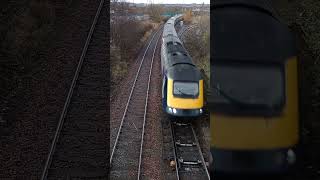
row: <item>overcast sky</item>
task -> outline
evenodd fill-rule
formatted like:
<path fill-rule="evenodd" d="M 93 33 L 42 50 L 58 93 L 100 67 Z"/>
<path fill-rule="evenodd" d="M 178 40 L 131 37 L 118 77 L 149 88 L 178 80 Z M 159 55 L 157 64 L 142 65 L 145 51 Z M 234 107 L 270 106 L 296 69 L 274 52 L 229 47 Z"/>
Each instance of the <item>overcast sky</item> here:
<path fill-rule="evenodd" d="M 201 4 L 204 2 L 206 4 L 210 4 L 210 0 L 128 0 L 126 1 L 137 3 L 149 3 L 151 2 L 157 4 L 190 4 L 194 3 Z"/>

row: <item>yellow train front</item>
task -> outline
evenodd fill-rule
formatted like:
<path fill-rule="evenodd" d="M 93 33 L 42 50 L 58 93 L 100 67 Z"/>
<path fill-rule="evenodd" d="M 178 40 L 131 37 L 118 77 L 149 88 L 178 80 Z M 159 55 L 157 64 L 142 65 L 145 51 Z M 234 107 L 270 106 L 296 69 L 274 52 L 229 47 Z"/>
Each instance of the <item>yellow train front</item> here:
<path fill-rule="evenodd" d="M 213 11 L 214 22 L 212 26 L 213 30 L 211 70 L 209 106 L 210 112 L 211 150 L 213 162 L 211 166 L 214 173 L 230 174 L 239 173 L 280 173 L 287 172 L 297 167 L 299 156 L 299 139 L 300 127 L 298 107 L 298 65 L 294 39 L 288 28 L 272 15 L 269 9 L 257 3 L 253 4 L 248 4 L 243 1 L 236 3 L 219 1 L 215 3 Z"/>
<path fill-rule="evenodd" d="M 191 58 L 179 39 L 173 26 L 179 21 L 180 16 L 175 16 L 168 20 L 164 27 L 162 40 L 161 55 L 162 77 L 163 77 L 162 90 L 162 103 L 164 111 L 171 116 L 176 117 L 196 117 L 202 115 L 203 111 L 203 80 L 201 76 L 200 72 L 197 68 L 193 63 Z"/>
<path fill-rule="evenodd" d="M 202 113 L 203 103 L 203 80 L 202 80 L 199 72 L 195 69 L 194 65 L 183 63 L 181 64 L 176 64 L 169 68 L 164 77 L 163 82 L 163 107 L 166 113 L 172 116 L 181 117 L 195 117 L 200 116 L 203 112 Z"/>

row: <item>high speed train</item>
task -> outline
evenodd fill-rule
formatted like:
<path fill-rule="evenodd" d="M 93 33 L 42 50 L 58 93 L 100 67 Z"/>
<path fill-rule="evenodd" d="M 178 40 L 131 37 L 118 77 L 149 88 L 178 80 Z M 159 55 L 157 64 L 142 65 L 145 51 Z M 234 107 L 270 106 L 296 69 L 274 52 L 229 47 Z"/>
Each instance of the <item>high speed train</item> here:
<path fill-rule="evenodd" d="M 211 151 L 213 162 L 211 166 L 213 173 L 219 174 L 258 173 L 269 174 L 289 172 L 299 167 L 300 156 L 300 127 L 298 99 L 298 61 L 294 37 L 287 26 L 282 23 L 274 16 L 271 9 L 267 7 L 263 1 L 252 1 L 238 0 L 229 1 L 217 0 L 213 6 L 213 15 L 215 19 L 212 26 L 213 38 L 211 44 L 212 50 L 210 87 L 211 94 L 208 101 L 210 111 Z"/>
<path fill-rule="evenodd" d="M 190 56 L 184 47 L 177 34 L 174 26 L 182 19 L 182 15 L 177 15 L 172 17 L 165 23 L 163 32 L 162 36 L 161 57 L 161 69 L 163 82 L 162 85 L 162 103 L 164 111 L 169 115 L 175 117 L 196 117 L 202 115 L 203 111 L 204 101 L 203 80 L 200 72 L 193 62 Z"/>

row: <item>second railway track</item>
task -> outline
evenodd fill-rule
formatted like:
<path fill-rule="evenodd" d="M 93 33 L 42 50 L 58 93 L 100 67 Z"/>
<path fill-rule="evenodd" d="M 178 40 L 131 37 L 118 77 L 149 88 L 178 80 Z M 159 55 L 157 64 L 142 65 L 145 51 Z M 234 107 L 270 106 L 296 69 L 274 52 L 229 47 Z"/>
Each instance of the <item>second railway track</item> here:
<path fill-rule="evenodd" d="M 50 179 L 107 179 L 106 161 L 107 145 L 106 121 L 107 117 L 106 112 L 107 103 L 106 98 L 107 86 L 106 82 L 107 72 L 107 67 L 105 61 L 105 53 L 104 49 L 105 39 L 105 28 L 108 21 L 106 13 L 107 11 L 104 0 L 101 0 L 94 19 L 79 61 L 64 107 L 59 120 L 57 129 L 49 151 L 45 165 L 42 171 L 41 180 Z"/>
<path fill-rule="evenodd" d="M 111 144 L 110 169 L 110 179 L 141 179 L 141 170 L 143 147 L 144 129 L 146 118 L 150 79 L 152 71 L 153 60 L 155 56 L 156 49 L 161 46 L 156 46 L 161 36 L 162 28 L 161 26 L 158 31 L 155 32 L 146 48 L 141 60 L 140 65 L 130 92 L 117 134 L 116 138 Z"/>

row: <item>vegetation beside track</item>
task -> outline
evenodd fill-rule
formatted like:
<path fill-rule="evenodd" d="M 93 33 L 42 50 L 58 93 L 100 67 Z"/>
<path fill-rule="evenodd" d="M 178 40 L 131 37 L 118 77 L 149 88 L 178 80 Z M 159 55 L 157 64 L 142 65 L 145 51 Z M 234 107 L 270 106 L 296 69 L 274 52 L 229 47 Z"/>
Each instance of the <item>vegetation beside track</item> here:
<path fill-rule="evenodd" d="M 22 87 L 24 82 L 29 79 L 34 78 L 33 74 L 35 74 L 42 70 L 42 66 L 47 62 L 40 61 L 40 57 L 48 48 L 50 40 L 53 39 L 53 27 L 55 20 L 55 9 L 49 0 L 38 1 L 34 0 L 29 1 L 23 0 L 25 1 L 1 1 L 0 5 L 2 6 L 0 20 L 1 25 L 0 32 L 1 43 L 0 54 L 1 59 L 0 70 L 0 81 L 1 85 L 0 92 L 0 117 L 4 116 L 10 108 L 10 102 L 12 99 Z M 7 121 L 0 121 L 1 125 L 6 125 Z"/>
<path fill-rule="evenodd" d="M 304 42 L 301 43 L 297 46 L 305 46 L 303 47 L 299 47 L 299 51 L 303 48 L 309 50 L 309 52 L 299 52 L 302 53 L 308 53 L 312 60 L 312 62 L 308 62 L 304 59 L 300 60 L 304 62 L 302 64 L 309 63 L 305 68 L 305 72 L 308 74 L 304 74 L 306 79 L 301 79 L 305 81 L 310 81 L 311 88 L 311 92 L 310 103 L 312 109 L 317 112 L 318 118 L 320 114 L 320 40 L 320 2 L 316 0 L 294 1 L 280 0 L 282 1 L 274 1 L 273 4 L 277 11 L 280 15 L 280 17 L 297 35 L 301 37 Z"/>
<path fill-rule="evenodd" d="M 133 18 L 129 15 L 124 12 L 129 11 L 133 11 L 126 2 L 114 1 L 111 6 L 111 10 L 115 11 L 114 15 L 111 15 L 110 24 L 110 56 L 111 78 L 111 90 L 113 91 L 117 85 L 119 85 L 121 81 L 127 75 L 130 64 L 133 63 L 141 49 L 146 42 L 148 38 L 155 29 L 157 29 L 160 23 L 151 19 L 152 20 L 138 20 Z"/>
<path fill-rule="evenodd" d="M 210 72 L 210 16 L 208 15 L 200 15 L 198 16 L 192 16 L 192 24 L 194 24 L 198 27 L 191 29 L 191 30 L 190 34 L 189 32 L 187 36 L 185 36 L 184 44 L 186 48 L 191 56 L 194 62 L 198 67 L 204 71 L 205 79 L 207 79 L 207 85 L 209 84 Z M 191 16 L 187 14 L 186 16 Z"/>
<path fill-rule="evenodd" d="M 146 42 L 148 38 L 151 34 L 160 24 L 149 22 L 141 22 L 135 21 L 131 27 L 119 27 L 119 30 L 123 32 L 123 37 L 119 40 L 122 42 L 118 44 L 113 42 L 112 42 L 110 46 L 110 55 L 111 77 L 111 89 L 114 89 L 115 86 L 119 84 L 124 77 L 126 77 L 130 63 L 134 62 L 135 58 L 138 54 L 141 49 Z"/>
<path fill-rule="evenodd" d="M 302 177 L 312 176 L 316 179 L 320 178 L 319 174 L 320 170 L 320 144 L 318 140 L 320 137 L 320 123 L 319 119 L 320 115 L 320 41 L 320 2 L 316 0 L 307 0 L 303 1 L 291 0 L 272 0 L 273 6 L 279 15 L 281 20 L 286 23 L 295 34 L 297 39 L 298 55 L 300 63 L 299 72 L 300 110 L 300 118 L 303 124 L 302 137 L 303 137 L 302 141 L 305 153 L 304 153 Z"/>

